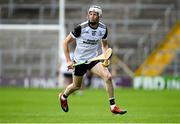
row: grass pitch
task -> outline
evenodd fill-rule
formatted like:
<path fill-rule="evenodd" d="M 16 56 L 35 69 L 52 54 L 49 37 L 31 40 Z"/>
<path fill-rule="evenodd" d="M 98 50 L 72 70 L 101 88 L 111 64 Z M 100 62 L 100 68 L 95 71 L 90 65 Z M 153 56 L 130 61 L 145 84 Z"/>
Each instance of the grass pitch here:
<path fill-rule="evenodd" d="M 122 123 L 126 122 L 131 123 L 167 123 L 172 122 L 180 123 L 180 91 L 176 90 L 150 91 L 139 90 L 127 89 L 115 89 L 116 98 L 116 102 L 120 107 L 128 110 L 128 113 L 124 115 L 115 115 L 110 113 L 109 108 L 109 104 L 108 100 L 107 95 L 104 89 L 90 89 L 84 90 L 84 94 L 81 96 L 74 94 L 69 97 L 69 113 L 64 113 L 61 109 L 59 104 L 58 95 L 59 89 L 34 89 L 12 88 L 0 88 L 0 123 L 10 122 L 17 123 Z"/>

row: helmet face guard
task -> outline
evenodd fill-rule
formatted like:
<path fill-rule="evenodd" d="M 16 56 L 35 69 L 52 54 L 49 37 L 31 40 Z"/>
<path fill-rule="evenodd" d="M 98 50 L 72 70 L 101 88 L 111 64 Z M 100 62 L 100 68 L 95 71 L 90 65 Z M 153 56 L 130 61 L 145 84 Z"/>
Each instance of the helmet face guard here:
<path fill-rule="evenodd" d="M 91 5 L 88 11 L 88 13 L 92 11 L 96 12 L 97 14 L 98 12 L 98 16 L 101 17 L 102 17 L 102 11 L 101 7 L 96 5 L 92 5 L 92 7 Z"/>

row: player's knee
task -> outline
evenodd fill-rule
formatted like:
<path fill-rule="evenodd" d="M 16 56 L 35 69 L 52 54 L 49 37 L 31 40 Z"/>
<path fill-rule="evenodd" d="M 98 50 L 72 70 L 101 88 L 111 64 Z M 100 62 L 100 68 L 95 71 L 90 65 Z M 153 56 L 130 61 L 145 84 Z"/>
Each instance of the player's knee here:
<path fill-rule="evenodd" d="M 112 75 L 110 74 L 106 74 L 104 79 L 106 80 L 104 81 L 112 80 Z"/>

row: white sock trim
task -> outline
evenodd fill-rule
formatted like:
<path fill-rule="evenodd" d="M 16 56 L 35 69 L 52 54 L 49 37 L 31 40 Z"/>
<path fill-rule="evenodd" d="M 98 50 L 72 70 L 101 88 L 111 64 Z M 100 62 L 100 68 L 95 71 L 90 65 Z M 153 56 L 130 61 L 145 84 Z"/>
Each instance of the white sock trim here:
<path fill-rule="evenodd" d="M 113 110 L 116 105 L 114 104 L 115 105 L 110 105 L 111 110 Z"/>
<path fill-rule="evenodd" d="M 112 97 L 110 98 L 108 99 L 110 100 L 114 99 L 116 98 Z"/>

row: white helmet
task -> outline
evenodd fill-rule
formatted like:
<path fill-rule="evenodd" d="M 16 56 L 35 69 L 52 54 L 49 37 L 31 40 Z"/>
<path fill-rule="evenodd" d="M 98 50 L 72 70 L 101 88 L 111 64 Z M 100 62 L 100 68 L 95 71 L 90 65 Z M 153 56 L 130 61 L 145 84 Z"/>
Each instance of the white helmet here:
<path fill-rule="evenodd" d="M 92 11 L 93 11 L 99 14 L 99 17 L 103 16 L 102 15 L 102 11 L 101 7 L 96 5 L 92 5 L 92 7 L 91 5 L 88 11 L 88 13 Z"/>

